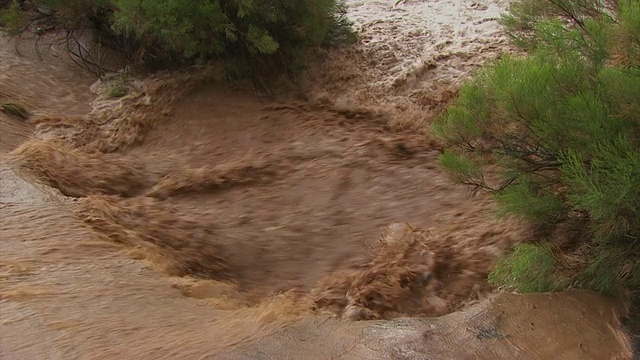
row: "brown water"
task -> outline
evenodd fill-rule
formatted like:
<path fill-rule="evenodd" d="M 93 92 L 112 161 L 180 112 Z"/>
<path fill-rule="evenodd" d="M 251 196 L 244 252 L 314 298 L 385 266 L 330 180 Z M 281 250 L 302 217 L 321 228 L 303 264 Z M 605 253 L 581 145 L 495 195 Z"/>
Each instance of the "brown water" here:
<path fill-rule="evenodd" d="M 540 295 L 491 294 L 484 279 L 497 255 L 530 236 L 523 225 L 514 219 L 492 221 L 486 217 L 493 205 L 486 199 L 469 200 L 465 190 L 451 185 L 433 162 L 437 155 L 418 134 L 390 132 L 386 115 L 363 109 L 316 104 L 285 98 L 277 102 L 205 82 L 213 73 L 166 74 L 131 84 L 132 94 L 118 101 L 106 98 L 105 88 L 94 84 L 79 70 L 57 59 L 17 58 L 2 39 L 0 89 L 3 99 L 25 104 L 36 116 L 25 122 L 0 113 L 2 126 L 0 279 L 1 353 L 3 359 L 220 358 L 345 358 L 471 358 L 580 359 L 631 358 L 627 339 L 619 330 L 614 302 L 587 292 Z"/>

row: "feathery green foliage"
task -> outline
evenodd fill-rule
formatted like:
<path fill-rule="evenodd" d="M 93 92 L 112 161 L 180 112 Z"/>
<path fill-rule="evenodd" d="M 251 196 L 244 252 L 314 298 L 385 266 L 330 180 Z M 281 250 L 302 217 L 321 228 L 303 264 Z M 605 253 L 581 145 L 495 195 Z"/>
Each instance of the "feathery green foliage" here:
<path fill-rule="evenodd" d="M 500 258 L 496 266 L 496 270 L 489 275 L 489 283 L 496 286 L 501 286 L 507 289 L 514 290 L 518 290 L 522 292 L 544 292 L 556 290 L 564 284 L 557 278 L 555 271 L 555 260 L 551 251 L 545 245 L 521 244 L 516 246 L 513 252 L 504 257 Z"/>
<path fill-rule="evenodd" d="M 0 27 L 4 27 L 9 29 L 10 33 L 16 33 L 27 23 L 27 19 L 21 8 L 19 3 L 17 0 L 13 0 L 7 9 L 0 8 Z"/>
<path fill-rule="evenodd" d="M 52 18 L 58 26 L 73 33 L 79 29 L 91 29 L 103 43 L 125 54 L 132 63 L 156 66 L 171 66 L 197 63 L 213 59 L 224 59 L 232 63 L 241 63 L 238 67 L 257 75 L 281 72 L 293 74 L 299 67 L 308 48 L 336 45 L 355 40 L 350 21 L 346 18 L 346 6 L 342 0 L 278 0 L 268 1 L 246 0 L 204 0 L 200 1 L 180 0 L 34 0 L 36 6 L 51 9 L 53 13 Z"/>
<path fill-rule="evenodd" d="M 435 123 L 432 130 L 449 145 L 440 162 L 458 182 L 471 185 L 494 193 L 504 213 L 518 215 L 530 220 L 548 233 L 561 223 L 587 219 L 588 226 L 580 239 L 590 239 L 588 258 L 580 272 L 573 275 L 572 283 L 608 293 L 624 288 L 640 289 L 640 131 L 640 1 L 619 0 L 617 12 L 608 11 L 598 0 L 524 0 L 513 5 L 512 12 L 502 19 L 514 41 L 529 53 L 524 57 L 506 56 L 479 72 L 462 90 L 459 97 Z M 544 244 L 519 246 L 512 255 L 498 263 L 493 278 L 494 283 L 515 284 L 521 290 L 542 290 L 538 273 L 548 276 Z M 483 182 L 487 163 L 498 164 L 502 176 L 499 184 L 491 186 Z M 527 267 L 534 275 L 523 276 Z"/>

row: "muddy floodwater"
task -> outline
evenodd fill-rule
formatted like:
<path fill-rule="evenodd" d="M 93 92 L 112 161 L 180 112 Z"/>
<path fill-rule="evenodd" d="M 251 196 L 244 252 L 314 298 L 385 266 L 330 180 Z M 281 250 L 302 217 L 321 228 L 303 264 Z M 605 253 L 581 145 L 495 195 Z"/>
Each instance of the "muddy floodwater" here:
<path fill-rule="evenodd" d="M 618 320 L 624 309 L 618 302 L 587 291 L 524 295 L 496 292 L 485 279 L 497 257 L 533 235 L 518 219 L 494 219 L 492 200 L 483 197 L 469 198 L 467 190 L 453 185 L 435 164 L 439 152 L 428 139 L 428 122 L 455 94 L 458 85 L 477 67 L 508 49 L 496 21 L 509 2 L 437 1 L 349 1 L 351 16 L 363 38 L 354 48 L 335 50 L 310 71 L 300 90 L 273 98 L 223 86 L 215 69 L 197 69 L 128 80 L 129 94 L 117 100 L 107 97 L 109 85 L 71 63 L 52 41 L 45 51 L 34 51 L 34 41 L 0 38 L 0 102 L 22 103 L 32 115 L 26 121 L 0 111 L 0 359 L 632 359 L 630 343 Z"/>

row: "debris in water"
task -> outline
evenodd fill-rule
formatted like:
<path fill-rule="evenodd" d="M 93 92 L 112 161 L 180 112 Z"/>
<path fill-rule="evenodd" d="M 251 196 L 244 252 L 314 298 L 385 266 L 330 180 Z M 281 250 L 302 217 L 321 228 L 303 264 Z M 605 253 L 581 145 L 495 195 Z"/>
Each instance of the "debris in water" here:
<path fill-rule="evenodd" d="M 27 120 L 30 116 L 30 113 L 21 105 L 16 103 L 12 103 L 6 102 L 8 103 L 4 103 L 0 104 L 0 110 L 5 113 L 19 118 L 23 120 Z"/>

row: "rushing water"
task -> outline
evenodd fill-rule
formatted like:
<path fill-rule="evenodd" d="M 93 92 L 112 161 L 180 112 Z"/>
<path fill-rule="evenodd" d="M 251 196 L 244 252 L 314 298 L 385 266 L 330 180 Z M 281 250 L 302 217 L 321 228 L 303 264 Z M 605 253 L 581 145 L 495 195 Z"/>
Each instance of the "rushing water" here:
<path fill-rule="evenodd" d="M 27 122 L 0 113 L 0 214 L 2 235 L 0 241 L 0 349 L 3 359 L 219 358 L 224 359 L 285 358 L 323 359 L 330 358 L 580 359 L 631 358 L 628 341 L 619 328 L 616 302 L 587 292 L 530 295 L 490 294 L 485 277 L 497 255 L 530 235 L 518 220 L 490 221 L 486 216 L 493 206 L 487 199 L 468 199 L 464 190 L 451 185 L 434 164 L 436 154 L 416 132 L 391 132 L 388 125 L 397 123 L 398 111 L 374 112 L 348 101 L 335 106 L 289 100 L 277 102 L 205 83 L 212 75 L 201 72 L 162 75 L 130 83 L 132 93 L 119 101 L 105 97 L 106 87 L 60 57 L 17 56 L 6 38 L 0 44 L 0 100 L 21 103 L 35 115 Z M 352 2 L 354 14 L 370 14 L 373 5 L 393 10 L 381 2 Z M 339 91 L 313 81 L 310 88 L 322 88 L 334 99 Z M 355 82 L 354 92 L 377 87 Z M 397 225 L 380 232 L 386 225 L 408 221 L 413 226 Z M 340 70 L 330 74 L 344 80 Z M 389 80 L 374 76 L 372 83 Z M 372 104 L 385 103 L 375 96 Z M 415 106 L 400 111 L 416 112 Z"/>

